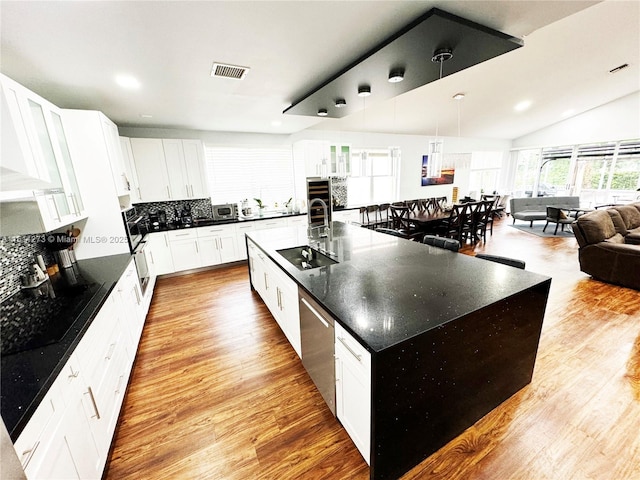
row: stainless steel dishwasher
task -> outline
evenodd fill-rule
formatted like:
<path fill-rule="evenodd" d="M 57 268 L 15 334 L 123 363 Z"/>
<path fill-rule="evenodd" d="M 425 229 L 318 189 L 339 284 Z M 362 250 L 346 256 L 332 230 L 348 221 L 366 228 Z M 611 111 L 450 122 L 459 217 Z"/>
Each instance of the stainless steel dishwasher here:
<path fill-rule="evenodd" d="M 324 311 L 320 305 L 299 287 L 299 306 L 301 333 L 302 359 L 303 364 L 333 414 L 336 415 L 335 366 L 335 358 L 334 319 Z"/>

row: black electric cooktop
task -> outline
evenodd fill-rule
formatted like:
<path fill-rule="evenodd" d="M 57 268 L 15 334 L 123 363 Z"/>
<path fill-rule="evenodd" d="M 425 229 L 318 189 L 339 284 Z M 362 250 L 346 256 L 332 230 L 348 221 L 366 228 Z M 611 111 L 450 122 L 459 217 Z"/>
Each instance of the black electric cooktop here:
<path fill-rule="evenodd" d="M 92 298 L 99 292 L 103 284 L 91 282 L 84 279 L 76 267 L 72 266 L 52 276 L 38 287 L 22 290 L 0 304 L 1 353 L 2 357 L 42 347 L 59 341 L 66 333 Z"/>

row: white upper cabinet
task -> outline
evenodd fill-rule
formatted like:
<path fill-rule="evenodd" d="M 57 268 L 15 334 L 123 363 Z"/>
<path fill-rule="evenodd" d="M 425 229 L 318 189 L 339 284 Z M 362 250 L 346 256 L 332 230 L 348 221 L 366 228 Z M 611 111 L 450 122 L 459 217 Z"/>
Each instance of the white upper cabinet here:
<path fill-rule="evenodd" d="M 126 170 L 117 126 L 108 118 L 101 114 L 101 124 L 105 140 L 105 144 L 108 154 L 115 186 L 118 196 L 130 195 L 130 182 Z"/>
<path fill-rule="evenodd" d="M 296 163 L 305 164 L 305 177 L 349 176 L 350 172 L 351 150 L 349 145 L 317 140 L 303 140 L 295 143 L 293 150 Z"/>
<path fill-rule="evenodd" d="M 141 201 L 140 197 L 139 182 L 137 177 L 137 173 L 134 162 L 133 153 L 130 140 L 128 137 L 120 137 L 120 149 L 126 176 L 129 182 L 130 191 L 129 192 L 131 203 L 137 203 Z"/>
<path fill-rule="evenodd" d="M 204 150 L 202 142 L 198 140 L 164 139 L 151 139 L 131 138 L 130 141 L 137 179 L 137 187 L 139 191 L 139 200 L 143 202 L 204 198 L 208 196 L 204 172 Z"/>
<path fill-rule="evenodd" d="M 25 171 L 35 168 L 39 172 L 46 172 L 47 182 L 45 188 L 23 184 L 24 190 L 4 189 L 0 197 L 4 203 L 2 211 L 2 235 L 9 235 L 47 232 L 70 224 L 85 217 L 84 206 L 68 144 L 60 110 L 56 106 L 5 77 L 0 77 L 3 85 L 3 100 L 12 97 L 13 106 L 9 108 L 9 102 L 5 105 L 9 111 L 14 110 L 9 122 L 3 121 L 3 136 L 6 128 L 11 130 L 11 126 L 5 123 L 13 123 L 13 146 L 20 144 L 20 151 L 24 154 L 21 161 L 15 156 L 6 158 L 7 164 L 12 164 L 16 169 L 5 168 L 4 136 L 2 156 L 3 174 L 9 170 L 9 177 L 17 177 L 10 172 L 17 169 L 16 165 L 24 160 Z M 13 153 L 18 156 L 18 151 L 14 148 Z M 32 167 L 27 166 L 32 161 Z M 12 140 L 8 142 L 10 148 Z"/>
<path fill-rule="evenodd" d="M 140 201 L 144 202 L 165 201 L 173 199 L 171 195 L 168 176 L 165 159 L 163 143 L 161 139 L 137 138 L 130 139 L 134 160 L 135 168 L 137 173 Z"/>

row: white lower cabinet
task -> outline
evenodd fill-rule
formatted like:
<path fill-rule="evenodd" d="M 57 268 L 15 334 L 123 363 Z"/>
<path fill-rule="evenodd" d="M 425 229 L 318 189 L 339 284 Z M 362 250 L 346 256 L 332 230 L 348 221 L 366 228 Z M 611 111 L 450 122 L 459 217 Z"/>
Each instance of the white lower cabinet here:
<path fill-rule="evenodd" d="M 370 464 L 371 411 L 371 355 L 346 330 L 336 323 L 335 328 L 335 358 L 336 380 L 336 414 L 367 463 Z"/>
<path fill-rule="evenodd" d="M 155 275 L 161 275 L 175 272 L 168 237 L 168 232 L 154 232 L 147 235 L 147 247 L 151 261 L 150 268 L 153 269 Z"/>
<path fill-rule="evenodd" d="M 248 238 L 247 243 L 248 247 L 249 265 L 253 286 L 260 295 L 299 357 L 301 357 L 301 346 L 299 312 L 297 284 L 291 279 Z"/>
<path fill-rule="evenodd" d="M 247 259 L 247 250 L 246 245 L 245 234 L 248 232 L 254 231 L 255 227 L 255 222 L 249 221 L 251 222 L 240 222 L 236 224 L 236 230 L 237 260 Z"/>
<path fill-rule="evenodd" d="M 146 312 L 140 306 L 140 297 L 136 295 L 134 289 L 138 281 L 134 264 L 132 260 L 75 349 L 14 445 L 28 479 L 94 479 L 101 478 L 115 430 Z M 129 312 L 129 316 L 124 316 L 122 312 Z"/>
<path fill-rule="evenodd" d="M 183 230 L 168 231 L 169 244 L 174 267 L 174 271 L 179 271 L 199 268 L 201 265 L 196 229 L 187 229 Z"/>
<path fill-rule="evenodd" d="M 220 225 L 218 226 L 200 227 L 195 229 L 198 242 L 198 248 L 202 267 L 232 262 L 238 259 L 237 248 L 236 231 L 234 225 Z"/>

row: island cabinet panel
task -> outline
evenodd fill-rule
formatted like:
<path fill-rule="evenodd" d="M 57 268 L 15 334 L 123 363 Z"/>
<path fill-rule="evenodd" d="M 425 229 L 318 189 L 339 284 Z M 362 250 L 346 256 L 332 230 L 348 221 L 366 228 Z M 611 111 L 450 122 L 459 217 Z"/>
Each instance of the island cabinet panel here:
<path fill-rule="evenodd" d="M 459 318 L 378 353 L 374 356 L 373 397 L 374 451 L 371 463 L 371 479 L 393 479 L 397 478 L 460 434 L 531 381 L 550 283 L 549 281 Z"/>

